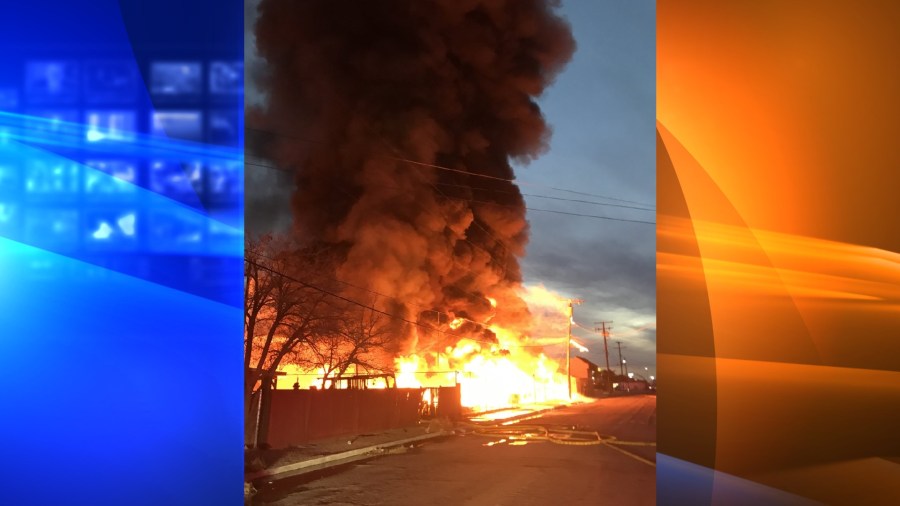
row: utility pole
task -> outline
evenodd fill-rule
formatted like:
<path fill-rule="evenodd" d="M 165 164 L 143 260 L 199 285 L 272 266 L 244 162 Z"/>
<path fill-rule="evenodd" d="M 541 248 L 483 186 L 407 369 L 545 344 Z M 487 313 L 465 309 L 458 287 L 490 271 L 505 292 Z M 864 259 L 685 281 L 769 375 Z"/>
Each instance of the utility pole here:
<path fill-rule="evenodd" d="M 571 367 L 570 369 L 571 361 L 570 353 L 571 345 L 571 334 L 574 310 L 573 305 L 579 305 L 584 301 L 580 299 L 569 299 L 568 304 L 568 326 L 566 346 L 566 361 L 567 381 L 568 397 L 570 401 L 572 399 L 571 376 Z"/>
<path fill-rule="evenodd" d="M 607 343 L 609 332 L 613 327 L 606 325 L 614 322 L 611 321 L 603 321 L 599 322 L 595 322 L 595 325 L 600 324 L 602 328 L 595 328 L 595 331 L 601 331 L 604 341 L 604 351 L 606 367 L 607 375 L 611 374 L 610 373 L 610 369 Z"/>
<path fill-rule="evenodd" d="M 620 376 L 624 376 L 623 368 L 625 364 L 624 360 L 622 359 L 621 348 L 621 341 L 617 341 L 618 350 L 618 354 L 620 369 Z"/>

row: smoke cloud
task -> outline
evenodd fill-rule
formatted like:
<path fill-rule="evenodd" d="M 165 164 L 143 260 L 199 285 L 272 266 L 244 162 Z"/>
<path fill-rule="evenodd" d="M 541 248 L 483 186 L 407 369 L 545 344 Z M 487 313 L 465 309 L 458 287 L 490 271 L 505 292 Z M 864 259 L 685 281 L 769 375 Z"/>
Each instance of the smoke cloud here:
<path fill-rule="evenodd" d="M 527 306 L 517 293 L 521 283 L 520 261 L 529 235 L 524 202 L 517 186 L 506 180 L 514 178 L 511 162 L 528 162 L 547 149 L 550 132 L 536 101 L 573 54 L 575 46 L 568 23 L 556 14 L 557 2 L 532 0 L 261 0 L 255 31 L 257 49 L 266 66 L 255 78 L 268 101 L 247 112 L 248 136 L 267 157 L 294 174 L 293 231 L 300 240 L 331 247 L 340 257 L 335 277 L 390 296 L 377 301 L 380 307 L 430 325 L 446 327 L 448 318 L 425 309 L 432 308 L 471 320 L 515 327 L 529 320 Z M 426 335 L 419 329 L 417 340 L 404 345 L 437 349 L 450 343 L 444 334 Z M 488 333 L 468 323 L 457 332 Z M 494 310 L 487 297 L 498 300 Z M 457 170 L 439 170 L 430 164 Z"/>

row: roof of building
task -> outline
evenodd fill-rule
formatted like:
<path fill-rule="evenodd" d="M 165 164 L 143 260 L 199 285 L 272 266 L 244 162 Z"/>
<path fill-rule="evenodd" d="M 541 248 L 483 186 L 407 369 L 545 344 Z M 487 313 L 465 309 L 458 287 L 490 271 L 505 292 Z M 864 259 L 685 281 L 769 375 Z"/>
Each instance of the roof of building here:
<path fill-rule="evenodd" d="M 588 365 L 589 366 L 594 368 L 599 369 L 599 365 L 592 362 L 583 357 L 579 356 L 575 356 L 574 359 L 580 360 L 587 363 Z"/>

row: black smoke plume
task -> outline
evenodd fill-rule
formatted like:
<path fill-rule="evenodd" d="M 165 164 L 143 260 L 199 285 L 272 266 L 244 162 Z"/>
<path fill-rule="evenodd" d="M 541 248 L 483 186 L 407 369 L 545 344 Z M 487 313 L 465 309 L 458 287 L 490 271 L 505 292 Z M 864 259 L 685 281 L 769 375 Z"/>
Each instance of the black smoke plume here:
<path fill-rule="evenodd" d="M 296 174 L 293 198 L 294 234 L 303 241 L 328 246 L 341 254 L 335 277 L 390 296 L 377 301 L 380 307 L 430 325 L 447 327 L 448 317 L 426 309 L 431 308 L 456 316 L 520 328 L 528 322 L 527 306 L 515 293 L 521 282 L 519 260 L 525 253 L 528 231 L 524 201 L 513 179 L 512 161 L 527 162 L 546 150 L 550 133 L 536 101 L 573 54 L 575 46 L 568 23 L 557 14 L 558 2 L 527 0 L 261 0 L 255 32 L 258 50 L 266 68 L 255 79 L 268 100 L 265 106 L 248 112 L 248 138 L 254 138 L 269 159 Z M 418 340 L 405 345 L 435 349 L 454 343 L 444 334 L 417 331 Z M 469 323 L 456 330 L 469 334 L 486 333 Z M 495 311 L 486 297 L 494 297 L 499 305 Z"/>

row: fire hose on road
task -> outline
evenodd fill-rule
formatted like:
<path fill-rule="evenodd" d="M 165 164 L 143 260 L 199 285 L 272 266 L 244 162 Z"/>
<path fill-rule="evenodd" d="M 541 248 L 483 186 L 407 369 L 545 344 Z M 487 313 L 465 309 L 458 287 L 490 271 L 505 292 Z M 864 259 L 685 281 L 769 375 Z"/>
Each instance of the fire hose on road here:
<path fill-rule="evenodd" d="M 656 467 L 654 462 L 620 448 L 617 446 L 633 446 L 656 447 L 656 442 L 619 441 L 615 436 L 603 435 L 596 431 L 588 430 L 580 430 L 566 426 L 551 426 L 531 424 L 501 425 L 490 425 L 467 424 L 462 427 L 465 433 L 479 436 L 495 438 L 499 437 L 501 442 L 531 442 L 548 441 L 555 444 L 578 446 L 604 445 L 649 465 Z"/>

